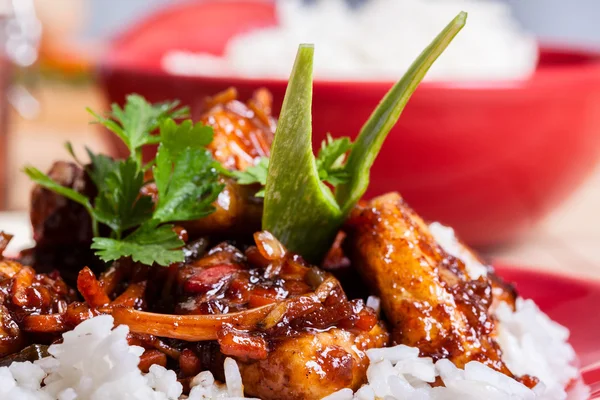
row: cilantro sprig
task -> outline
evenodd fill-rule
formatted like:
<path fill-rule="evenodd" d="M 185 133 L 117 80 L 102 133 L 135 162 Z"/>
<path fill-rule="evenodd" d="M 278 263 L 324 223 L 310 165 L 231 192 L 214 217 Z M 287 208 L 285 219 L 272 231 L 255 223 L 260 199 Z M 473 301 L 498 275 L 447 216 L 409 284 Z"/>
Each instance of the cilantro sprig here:
<path fill-rule="evenodd" d="M 96 121 L 117 135 L 129 149 L 129 158 L 119 160 L 87 150 L 90 162 L 85 168 L 87 173 L 97 188 L 97 194 L 93 200 L 73 189 L 62 186 L 34 167 L 28 166 L 23 170 L 34 182 L 82 205 L 88 212 L 92 221 L 93 237 L 91 247 L 101 259 L 108 262 L 123 257 L 130 257 L 135 261 L 150 265 L 155 263 L 164 266 L 185 259 L 181 248 L 184 244 L 175 231 L 173 223 L 205 217 L 214 211 L 212 204 L 224 187 L 219 181 L 219 172 L 224 169 L 212 157 L 206 146 L 212 141 L 213 131 L 211 127 L 187 119 L 179 124 L 174 120 L 187 115 L 187 108 L 177 108 L 178 102 L 150 104 L 141 96 L 129 95 L 124 108 L 114 104 L 108 116 L 101 116 L 90 110 Z M 159 144 L 156 159 L 144 164 L 142 160 L 141 149 L 145 144 Z M 159 199 L 155 205 L 151 198 L 140 194 L 142 188 L 151 182 L 155 183 Z M 100 223 L 111 229 L 108 237 L 99 237 Z M 67 149 L 77 163 L 81 164 L 68 142 Z M 148 169 L 152 169 L 152 178 L 146 178 Z M 152 134 L 158 127 L 159 135 Z"/>
<path fill-rule="evenodd" d="M 345 167 L 345 162 L 348 154 L 351 150 L 353 145 L 349 137 L 344 137 L 333 139 L 331 135 L 327 133 L 327 137 L 323 142 L 316 158 L 316 164 L 319 177 L 321 181 L 326 182 L 335 187 L 338 185 L 349 182 L 350 176 Z"/>
<path fill-rule="evenodd" d="M 263 187 L 255 195 L 255 197 L 264 197 L 264 187 L 266 183 L 268 170 L 269 160 L 267 157 L 261 157 L 256 165 L 248 167 L 245 171 L 231 171 L 230 174 L 236 179 L 239 184 L 246 185 L 259 184 Z"/>
<path fill-rule="evenodd" d="M 349 137 L 334 138 L 328 133 L 326 139 L 322 142 L 321 147 L 315 161 L 320 180 L 329 184 L 334 187 L 341 184 L 348 183 L 350 179 L 350 175 L 345 168 L 345 162 L 347 158 L 347 154 L 351 151 L 353 145 Z M 260 184 L 262 187 L 255 195 L 255 197 L 264 197 L 265 192 L 264 187 L 267 181 L 269 162 L 269 158 L 265 157 L 261 157 L 256 165 L 249 167 L 244 171 L 230 171 L 230 175 L 237 179 L 238 183 L 244 185 Z"/>

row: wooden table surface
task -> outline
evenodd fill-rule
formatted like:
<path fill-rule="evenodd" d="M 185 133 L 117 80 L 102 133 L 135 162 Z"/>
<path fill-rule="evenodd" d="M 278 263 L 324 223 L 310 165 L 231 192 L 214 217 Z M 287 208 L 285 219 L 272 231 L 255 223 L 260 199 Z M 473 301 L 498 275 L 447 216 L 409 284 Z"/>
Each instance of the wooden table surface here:
<path fill-rule="evenodd" d="M 23 211 L 28 207 L 30 184 L 20 169 L 25 163 L 30 163 L 43 170 L 47 169 L 55 158 L 66 155 L 63 145 L 65 141 L 71 141 L 78 152 L 86 145 L 101 152 L 107 150 L 107 146 L 99 135 L 97 127 L 88 123 L 90 118 L 84 108 L 102 109 L 103 101 L 97 89 L 92 86 L 82 86 L 76 87 L 57 84 L 46 84 L 35 93 L 41 104 L 41 113 L 35 121 L 23 120 L 13 113 L 8 146 L 9 161 L 8 176 L 8 202 L 10 210 L 21 210 L 21 213 L 0 217 L 0 230 L 4 223 L 11 226 L 26 218 Z M 517 244 L 492 251 L 485 255 L 501 262 L 581 275 L 600 279 L 600 167 L 573 196 L 526 237 Z"/>

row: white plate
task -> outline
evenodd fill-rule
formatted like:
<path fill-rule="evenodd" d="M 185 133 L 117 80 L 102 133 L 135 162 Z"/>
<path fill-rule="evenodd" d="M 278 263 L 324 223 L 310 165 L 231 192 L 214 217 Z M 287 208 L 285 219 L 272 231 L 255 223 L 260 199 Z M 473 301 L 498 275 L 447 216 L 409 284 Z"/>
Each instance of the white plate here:
<path fill-rule="evenodd" d="M 0 231 L 3 231 L 14 236 L 5 252 L 7 254 L 16 254 L 23 249 L 30 247 L 34 245 L 32 230 L 29 218 L 29 214 L 26 212 L 0 212 Z"/>

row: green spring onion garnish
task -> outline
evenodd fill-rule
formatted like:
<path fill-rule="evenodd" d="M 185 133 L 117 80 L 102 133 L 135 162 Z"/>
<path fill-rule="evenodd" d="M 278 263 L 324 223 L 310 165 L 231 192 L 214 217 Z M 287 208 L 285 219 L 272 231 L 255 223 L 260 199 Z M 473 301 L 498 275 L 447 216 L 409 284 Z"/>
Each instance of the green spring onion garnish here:
<path fill-rule="evenodd" d="M 313 45 L 300 45 L 287 88 L 271 152 L 266 183 L 262 228 L 268 230 L 291 250 L 316 263 L 322 260 L 346 217 L 368 188 L 370 169 L 387 135 L 398 119 L 410 97 L 431 66 L 465 24 L 467 13 L 461 11 L 416 59 L 401 79 L 395 84 L 381 101 L 361 130 L 344 164 L 343 155 L 338 153 L 335 162 L 338 175 L 342 177 L 333 191 L 323 182 L 322 163 L 316 159 L 312 151 L 311 117 L 313 57 L 314 51 Z"/>

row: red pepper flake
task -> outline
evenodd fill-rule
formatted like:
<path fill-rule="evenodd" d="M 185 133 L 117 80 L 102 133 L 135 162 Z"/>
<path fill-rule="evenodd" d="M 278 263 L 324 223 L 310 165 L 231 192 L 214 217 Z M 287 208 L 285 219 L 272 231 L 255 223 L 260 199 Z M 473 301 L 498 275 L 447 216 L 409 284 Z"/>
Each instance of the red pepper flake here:
<path fill-rule="evenodd" d="M 195 352 L 189 349 L 184 349 L 181 353 L 179 360 L 180 370 L 184 377 L 192 377 L 196 375 L 201 372 L 202 368 L 201 360 L 200 359 Z"/>
<path fill-rule="evenodd" d="M 77 287 L 87 304 L 91 307 L 100 307 L 108 304 L 110 301 L 101 284 L 96 278 L 93 272 L 87 267 L 85 267 L 79 272 L 77 280 Z"/>
<path fill-rule="evenodd" d="M 267 358 L 268 354 L 268 349 L 266 340 L 260 335 L 254 334 L 236 329 L 230 326 L 226 326 L 217 334 L 221 352 L 225 355 L 234 357 L 240 361 L 259 360 L 263 360 Z"/>
<path fill-rule="evenodd" d="M 184 290 L 193 293 L 202 293 L 211 290 L 223 280 L 231 276 L 236 272 L 243 268 L 233 264 L 220 264 L 203 269 L 190 277 L 184 284 Z"/>
<path fill-rule="evenodd" d="M 163 353 L 158 350 L 151 349 L 149 350 L 145 350 L 143 354 L 141 355 L 140 360 L 138 366 L 141 371 L 145 373 L 148 373 L 150 367 L 156 364 L 166 368 L 167 362 L 167 356 Z"/>

